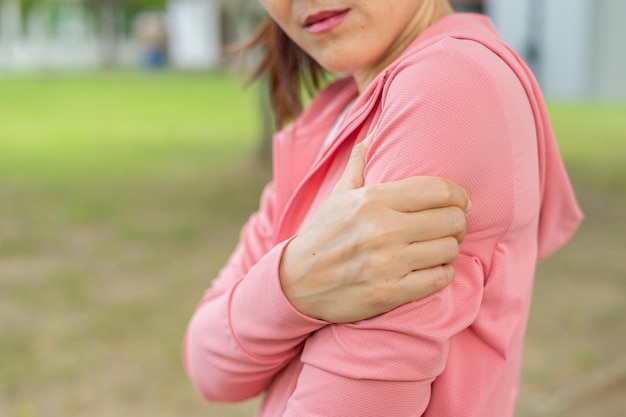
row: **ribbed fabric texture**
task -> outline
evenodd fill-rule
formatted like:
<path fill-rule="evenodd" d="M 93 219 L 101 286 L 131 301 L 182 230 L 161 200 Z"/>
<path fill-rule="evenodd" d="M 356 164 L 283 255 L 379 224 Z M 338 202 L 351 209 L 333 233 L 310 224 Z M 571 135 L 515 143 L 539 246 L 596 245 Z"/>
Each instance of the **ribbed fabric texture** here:
<path fill-rule="evenodd" d="M 267 392 L 259 417 L 302 416 L 412 417 L 417 416 L 510 417 L 513 411 L 536 260 L 549 254 L 569 239 L 582 218 L 556 148 L 539 89 L 525 65 L 498 38 L 487 19 L 476 15 L 451 15 L 438 22 L 422 34 L 400 58 L 378 76 L 357 99 L 339 128 L 336 141 L 320 154 L 324 139 L 343 108 L 357 96 L 353 80 L 341 79 L 322 92 L 296 122 L 275 136 L 275 178 L 263 194 L 260 208 L 243 229 L 238 248 L 205 295 L 188 328 L 184 349 L 185 367 L 194 385 L 206 398 L 219 401 L 237 401 Z M 376 184 L 418 175 L 442 176 L 467 188 L 473 204 L 467 218 L 468 232 L 456 264 L 456 279 L 446 290 L 368 320 L 347 324 L 330 324 L 303 316 L 290 305 L 279 287 L 278 268 L 283 248 L 323 202 L 342 173 L 354 143 L 376 128 L 376 137 L 366 156 L 365 183 Z"/>

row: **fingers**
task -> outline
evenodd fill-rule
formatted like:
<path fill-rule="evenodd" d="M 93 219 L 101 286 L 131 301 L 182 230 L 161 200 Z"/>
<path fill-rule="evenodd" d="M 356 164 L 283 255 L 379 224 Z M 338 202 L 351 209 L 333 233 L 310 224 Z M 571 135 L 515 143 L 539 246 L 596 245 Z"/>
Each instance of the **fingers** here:
<path fill-rule="evenodd" d="M 455 238 L 449 237 L 423 242 L 418 242 L 407 246 L 403 249 L 401 258 L 404 265 L 400 266 L 404 269 L 404 274 L 409 273 L 413 271 L 435 267 L 439 265 L 451 264 L 459 257 L 459 243 Z"/>
<path fill-rule="evenodd" d="M 414 271 L 404 276 L 397 284 L 395 293 L 398 297 L 393 300 L 397 306 L 421 299 L 440 291 L 445 288 L 453 281 L 455 273 L 454 268 L 450 265 L 441 265 L 431 268 Z"/>
<path fill-rule="evenodd" d="M 334 190 L 343 191 L 347 191 L 363 187 L 364 183 L 363 173 L 365 166 L 365 157 L 368 149 L 372 142 L 375 135 L 375 131 L 373 131 L 361 142 L 353 147 L 349 160 L 342 176 L 336 185 Z"/>
<path fill-rule="evenodd" d="M 425 270 L 454 263 L 457 259 L 459 255 L 459 244 L 455 238 L 447 237 L 425 242 L 419 242 L 397 248 L 391 253 L 387 252 L 387 258 L 379 254 L 374 255 L 369 261 L 368 268 L 372 276 L 380 277 L 385 276 L 390 277 L 394 277 L 399 280 L 405 276 L 419 270 Z"/>
<path fill-rule="evenodd" d="M 464 212 L 459 207 L 453 206 L 421 211 L 413 213 L 401 213 L 396 224 L 399 228 L 400 238 L 406 243 L 418 242 L 436 239 L 448 236 L 453 237 L 460 243 L 464 240 L 466 232 L 466 218 Z"/>
<path fill-rule="evenodd" d="M 403 279 L 407 275 L 420 270 L 426 270 L 438 267 L 442 265 L 450 265 L 456 261 L 460 253 L 458 241 L 452 237 L 445 237 L 439 239 L 393 247 L 371 252 L 359 270 L 362 277 L 372 277 L 371 281 L 380 281 L 386 285 Z M 354 257 L 358 262 L 358 257 Z"/>
<path fill-rule="evenodd" d="M 469 196 L 465 190 L 451 181 L 442 178 L 421 176 L 417 176 L 394 182 L 374 185 L 370 186 L 370 192 L 375 194 L 375 198 L 382 198 L 391 209 L 403 212 L 413 212 L 430 209 L 451 206 L 456 206 L 467 212 L 470 206 Z"/>
<path fill-rule="evenodd" d="M 409 213 L 396 212 L 392 210 L 375 208 L 371 211 L 378 217 L 367 222 L 366 233 L 359 233 L 360 238 L 375 244 L 379 247 L 388 247 L 393 244 L 404 245 L 450 237 L 455 239 L 458 244 L 462 243 L 466 235 L 466 215 L 459 207 L 452 206 Z M 363 219 L 366 215 L 361 215 Z"/>

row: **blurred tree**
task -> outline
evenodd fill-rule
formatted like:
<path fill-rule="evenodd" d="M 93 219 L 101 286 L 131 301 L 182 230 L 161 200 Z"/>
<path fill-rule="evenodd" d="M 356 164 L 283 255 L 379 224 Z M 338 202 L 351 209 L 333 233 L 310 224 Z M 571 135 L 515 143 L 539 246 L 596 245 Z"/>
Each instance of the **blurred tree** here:
<path fill-rule="evenodd" d="M 113 67 L 117 65 L 118 61 L 118 35 L 121 29 L 120 19 L 119 15 L 121 6 L 127 2 L 127 0 L 85 0 L 86 3 L 95 9 L 96 13 L 101 43 L 101 51 L 103 64 L 107 67 Z"/>
<path fill-rule="evenodd" d="M 256 0 L 218 0 L 222 14 L 222 40 L 227 45 L 235 45 L 232 49 L 237 50 L 237 45 L 246 40 L 253 34 L 256 28 L 266 15 L 263 9 Z M 261 85 L 259 89 L 259 113 L 261 121 L 261 127 L 258 140 L 258 156 L 262 163 L 267 163 L 271 161 L 272 153 L 272 138 L 274 131 L 274 120 L 270 106 L 266 76 L 258 80 Z M 259 55 L 254 53 L 248 53 L 244 60 L 244 71 L 249 73 L 256 65 Z"/>
<path fill-rule="evenodd" d="M 44 3 L 46 3 L 50 0 L 21 0 L 20 4 L 22 11 L 22 15 L 26 15 L 33 7 L 34 5 Z"/>
<path fill-rule="evenodd" d="M 97 17 L 98 26 L 101 42 L 101 49 L 103 64 L 108 67 L 113 67 L 117 65 L 118 61 L 118 47 L 120 34 L 125 33 L 129 31 L 130 21 L 141 11 L 147 9 L 165 9 L 168 0 L 79 0 L 94 10 Z M 56 1 L 54 0 L 28 0 L 32 2 L 43 1 Z"/>
<path fill-rule="evenodd" d="M 128 3 L 137 5 L 143 8 L 162 8 L 166 6 L 167 0 L 127 0 Z"/>

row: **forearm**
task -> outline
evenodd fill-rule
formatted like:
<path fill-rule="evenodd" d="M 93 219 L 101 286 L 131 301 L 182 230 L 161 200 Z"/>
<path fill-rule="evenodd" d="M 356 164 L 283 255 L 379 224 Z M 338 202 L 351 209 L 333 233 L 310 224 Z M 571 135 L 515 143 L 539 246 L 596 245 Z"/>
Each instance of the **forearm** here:
<path fill-rule="evenodd" d="M 282 293 L 278 279 L 278 266 L 283 248 L 287 242 L 283 242 L 265 255 L 245 276 L 226 292 L 215 296 L 209 292 L 208 299 L 199 306 L 188 327 L 184 349 L 186 370 L 197 389 L 205 398 L 218 401 L 237 401 L 255 396 L 265 389 L 276 373 L 300 352 L 302 341 L 312 332 L 326 324 L 303 316 L 292 307 Z"/>

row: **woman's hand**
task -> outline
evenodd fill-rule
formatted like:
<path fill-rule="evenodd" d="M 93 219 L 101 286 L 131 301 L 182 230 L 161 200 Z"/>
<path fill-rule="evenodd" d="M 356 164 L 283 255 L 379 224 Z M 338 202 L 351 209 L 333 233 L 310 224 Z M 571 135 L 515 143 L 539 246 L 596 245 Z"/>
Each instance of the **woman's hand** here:
<path fill-rule="evenodd" d="M 309 224 L 288 244 L 283 254 L 280 267 L 280 280 L 285 295 L 295 308 L 307 316 L 334 323 L 353 322 L 382 314 L 406 303 L 423 298 L 444 288 L 452 281 L 454 274 L 451 264 L 459 255 L 459 246 L 465 235 L 465 213 L 469 208 L 469 200 L 465 190 L 445 179 L 430 177 L 415 177 L 392 183 L 363 186 L 363 173 L 366 152 L 371 140 L 371 136 L 355 147 L 342 177 L 327 200 L 321 207 Z"/>

